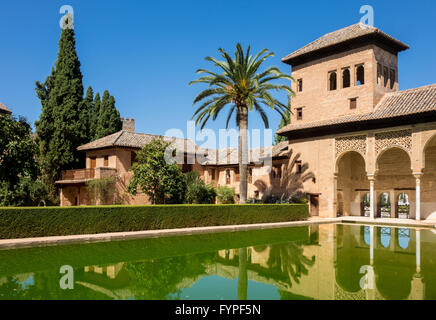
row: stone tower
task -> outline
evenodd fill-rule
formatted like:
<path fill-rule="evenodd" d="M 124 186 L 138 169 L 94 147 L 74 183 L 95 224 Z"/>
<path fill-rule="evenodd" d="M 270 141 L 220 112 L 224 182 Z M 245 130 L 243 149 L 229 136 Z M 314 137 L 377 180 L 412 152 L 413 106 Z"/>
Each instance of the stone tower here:
<path fill-rule="evenodd" d="M 282 59 L 284 63 L 292 66 L 292 75 L 296 81 L 291 85 L 297 96 L 292 100 L 292 108 L 291 123 L 296 124 L 302 124 L 371 112 L 386 92 L 398 91 L 398 53 L 409 48 L 407 45 L 382 32 L 376 28 L 359 23 L 327 34 Z"/>

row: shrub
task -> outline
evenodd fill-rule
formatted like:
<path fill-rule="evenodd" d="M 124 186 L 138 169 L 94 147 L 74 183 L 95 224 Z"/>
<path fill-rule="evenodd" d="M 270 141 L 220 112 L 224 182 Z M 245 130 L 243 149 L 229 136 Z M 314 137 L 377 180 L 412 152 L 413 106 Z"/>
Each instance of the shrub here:
<path fill-rule="evenodd" d="M 96 204 L 99 205 L 107 203 L 110 199 L 110 198 L 115 192 L 115 187 L 116 177 L 105 177 L 107 178 L 94 179 L 87 182 L 87 187 L 89 199 L 90 199 L 92 204 Z"/>
<path fill-rule="evenodd" d="M 231 204 L 235 203 L 235 188 L 230 188 L 225 186 L 221 186 L 217 188 L 217 199 L 219 203 L 224 204 Z"/>
<path fill-rule="evenodd" d="M 191 204 L 211 204 L 215 202 L 216 195 L 216 191 L 213 185 L 206 185 L 204 181 L 200 177 L 199 172 L 188 172 L 186 175 L 187 190 L 186 195 L 186 203 Z"/>
<path fill-rule="evenodd" d="M 250 205 L 175 205 L 119 206 L 79 207 L 21 208 L 0 208 L 0 238 L 4 239 L 51 236 L 137 231 L 194 227 L 216 226 L 261 223 L 284 222 L 308 219 L 308 205 L 292 204 L 274 205 L 252 204 Z"/>

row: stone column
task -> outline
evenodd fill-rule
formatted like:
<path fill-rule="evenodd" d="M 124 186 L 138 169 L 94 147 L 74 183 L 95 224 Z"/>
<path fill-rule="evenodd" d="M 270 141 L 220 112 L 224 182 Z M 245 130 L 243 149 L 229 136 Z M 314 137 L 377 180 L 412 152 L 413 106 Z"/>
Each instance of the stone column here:
<path fill-rule="evenodd" d="M 374 246 L 375 242 L 374 233 L 374 226 L 370 226 L 370 265 L 373 266 L 374 264 Z"/>
<path fill-rule="evenodd" d="M 333 203 L 334 203 L 333 207 L 334 213 L 333 217 L 337 217 L 338 207 L 339 207 L 338 198 L 338 183 L 337 185 L 338 179 L 338 173 L 335 172 L 333 176 L 333 181 L 334 195 L 334 199 Z"/>
<path fill-rule="evenodd" d="M 374 189 L 375 179 L 373 175 L 369 175 L 368 178 L 370 182 L 370 217 L 371 219 L 375 219 L 375 193 Z"/>
<path fill-rule="evenodd" d="M 414 174 L 414 176 L 416 180 L 416 210 L 415 217 L 417 221 L 420 221 L 421 219 L 421 174 Z"/>
<path fill-rule="evenodd" d="M 413 277 L 411 283 L 411 292 L 409 296 L 410 301 L 411 300 L 424 300 L 425 296 L 425 287 L 421 273 L 421 237 L 420 230 L 416 230 L 416 272 Z"/>
<path fill-rule="evenodd" d="M 390 195 L 390 201 L 391 207 L 390 218 L 395 218 L 396 216 L 396 212 L 397 200 L 395 195 L 395 191 L 394 190 L 390 190 L 389 197 Z"/>
<path fill-rule="evenodd" d="M 420 274 L 421 270 L 421 232 L 420 230 L 416 230 L 416 273 L 419 274 Z"/>

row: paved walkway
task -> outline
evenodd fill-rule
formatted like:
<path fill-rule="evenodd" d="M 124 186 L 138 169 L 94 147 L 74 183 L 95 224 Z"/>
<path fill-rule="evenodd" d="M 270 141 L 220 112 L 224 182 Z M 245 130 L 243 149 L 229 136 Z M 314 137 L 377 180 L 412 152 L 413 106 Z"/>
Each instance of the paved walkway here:
<path fill-rule="evenodd" d="M 349 217 L 329 218 L 310 217 L 308 221 L 300 221 L 276 223 L 253 224 L 230 226 L 202 227 L 191 228 L 127 232 L 81 235 L 57 236 L 48 237 L 0 240 L 0 249 L 7 249 L 25 247 L 43 246 L 64 244 L 79 243 L 101 242 L 118 240 L 151 238 L 200 234 L 254 230 L 281 228 L 300 226 L 305 226 L 313 224 L 347 223 L 360 224 L 369 224 L 399 226 L 409 227 L 436 228 L 436 221 L 423 221 L 419 222 L 414 220 L 398 219 L 377 219 L 373 220 L 366 217 L 359 217 L 347 216 Z"/>
<path fill-rule="evenodd" d="M 340 217 L 340 222 L 345 223 L 369 224 L 382 225 L 399 226 L 420 228 L 436 228 L 436 220 L 426 220 L 418 221 L 410 219 L 385 218 L 380 218 L 372 219 L 368 217 L 354 216 L 346 216 L 344 217 Z"/>

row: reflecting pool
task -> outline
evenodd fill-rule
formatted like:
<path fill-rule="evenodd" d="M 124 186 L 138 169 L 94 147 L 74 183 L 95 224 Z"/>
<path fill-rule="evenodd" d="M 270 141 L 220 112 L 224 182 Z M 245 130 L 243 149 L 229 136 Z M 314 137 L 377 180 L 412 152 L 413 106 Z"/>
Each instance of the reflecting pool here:
<path fill-rule="evenodd" d="M 339 224 L 333 225 L 324 224 L 292 228 L 150 239 L 5 250 L 0 250 L 0 299 L 217 299 L 426 299 L 436 299 L 436 235 L 434 230 L 424 230 Z"/>

